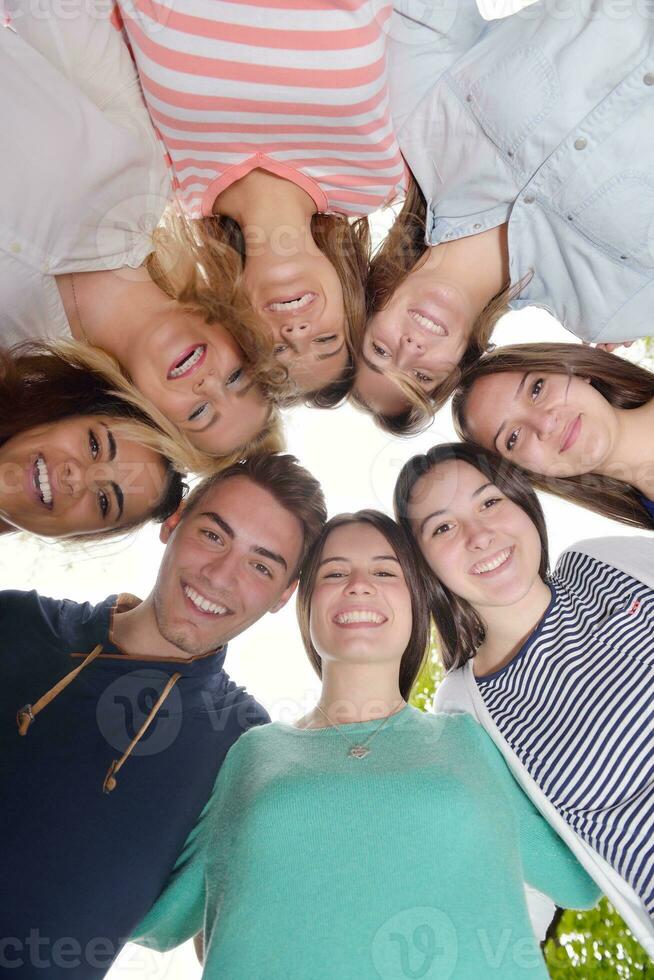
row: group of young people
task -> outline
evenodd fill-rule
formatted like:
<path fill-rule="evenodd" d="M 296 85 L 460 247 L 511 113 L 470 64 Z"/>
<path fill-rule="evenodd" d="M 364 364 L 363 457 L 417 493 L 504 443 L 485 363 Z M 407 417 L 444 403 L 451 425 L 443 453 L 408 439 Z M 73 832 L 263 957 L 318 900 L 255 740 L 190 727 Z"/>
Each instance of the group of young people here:
<path fill-rule="evenodd" d="M 167 3 L 85 0 L 60 17 L 48 3 L 8 5 L 0 38 L 0 111 L 12 136 L 0 155 L 3 189 L 0 256 L 0 530 L 93 541 L 157 520 L 165 550 L 150 596 L 112 595 L 96 606 L 16 591 L 1 593 L 1 961 L 23 977 L 101 978 L 129 938 L 163 949 L 202 934 L 205 978 L 315 978 L 547 976 L 538 944 L 555 905 L 587 909 L 606 893 L 649 954 L 654 956 L 652 701 L 654 554 L 649 536 L 599 538 L 570 546 L 551 569 L 538 488 L 643 530 L 654 529 L 654 374 L 612 353 L 615 346 L 651 334 L 654 269 L 654 6 L 537 2 L 510 17 L 486 22 L 474 2 L 326 0 Z M 409 459 L 396 482 L 395 519 L 371 509 L 330 518 L 317 480 L 283 450 L 282 412 L 296 403 L 327 409 L 349 399 L 393 434 L 419 432 L 450 397 L 459 441 Z M 323 686 L 316 707 L 292 725 L 278 722 L 224 670 L 227 643 L 290 599 L 298 585 L 298 626 L 307 655 Z M 584 344 L 521 344 L 490 350 L 491 331 L 503 311 L 530 305 L 546 307 Z M 430 713 L 408 704 L 434 624 L 447 674 Z M 393 201 L 404 202 L 383 244 L 372 251 L 368 216 Z M 186 475 L 202 478 L 188 495 Z"/>

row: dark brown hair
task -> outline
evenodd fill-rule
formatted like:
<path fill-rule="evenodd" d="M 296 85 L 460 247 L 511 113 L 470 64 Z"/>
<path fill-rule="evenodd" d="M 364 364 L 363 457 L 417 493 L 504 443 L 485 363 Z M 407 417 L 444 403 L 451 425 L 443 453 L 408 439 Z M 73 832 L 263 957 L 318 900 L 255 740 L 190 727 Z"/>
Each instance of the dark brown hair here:
<path fill-rule="evenodd" d="M 394 490 L 394 507 L 396 518 L 411 540 L 423 574 L 429 584 L 429 604 L 440 639 L 442 660 L 446 670 L 458 668 L 474 655 L 485 636 L 485 626 L 481 618 L 468 601 L 456 595 L 437 579 L 422 555 L 413 533 L 409 512 L 412 494 L 417 482 L 439 464 L 455 460 L 467 463 L 477 469 L 507 497 L 523 510 L 537 529 L 541 544 L 540 577 L 545 579 L 549 568 L 549 553 L 547 531 L 541 506 L 529 482 L 519 469 L 499 456 L 471 443 L 448 443 L 432 447 L 427 453 L 414 456 L 402 467 Z"/>
<path fill-rule="evenodd" d="M 613 406 L 623 409 L 638 408 L 654 398 L 654 374 L 643 367 L 600 349 L 572 343 L 539 343 L 504 346 L 487 355 L 476 365 L 466 372 L 453 398 L 452 410 L 455 429 L 462 438 L 469 439 L 471 434 L 465 418 L 468 397 L 475 382 L 486 375 L 507 372 L 541 371 L 566 375 L 589 377 L 591 385 Z M 591 473 L 568 477 L 546 476 L 521 468 L 535 487 L 622 523 L 651 530 L 654 526 L 654 520 L 642 502 L 639 493 L 631 484 L 612 477 Z"/>
<path fill-rule="evenodd" d="M 189 515 L 212 490 L 229 479 L 238 476 L 245 477 L 271 494 L 277 502 L 292 514 L 301 523 L 303 536 L 303 547 L 297 563 L 288 580 L 293 581 L 298 577 L 301 565 L 313 543 L 320 534 L 327 518 L 327 511 L 323 493 L 319 483 L 291 454 L 276 453 L 249 457 L 204 480 L 191 491 L 183 511 L 183 518 Z"/>
<path fill-rule="evenodd" d="M 396 382 L 411 404 L 406 410 L 393 416 L 374 412 L 356 392 L 356 382 L 350 398 L 355 404 L 371 413 L 375 422 L 384 430 L 397 435 L 415 434 L 428 426 L 436 412 L 447 400 L 455 389 L 464 371 L 478 360 L 487 348 L 492 331 L 500 316 L 507 310 L 509 301 L 518 293 L 524 284 L 524 280 L 512 288 L 509 283 L 487 305 L 474 323 L 469 343 L 458 365 L 447 379 L 428 394 L 404 372 L 393 370 L 384 372 Z M 366 314 L 368 320 L 387 306 L 396 290 L 418 265 L 429 249 L 425 241 L 426 217 L 426 201 L 416 181 L 411 177 L 408 191 L 402 207 L 390 230 L 371 260 L 366 286 Z"/>
<path fill-rule="evenodd" d="M 143 444 L 152 446 L 157 440 L 157 427 L 149 416 L 114 390 L 110 377 L 99 370 L 91 370 L 85 362 L 85 351 L 81 345 L 67 344 L 60 349 L 68 351 L 67 357 L 57 351 L 57 345 L 45 342 L 27 341 L 8 349 L 0 347 L 0 445 L 17 435 L 38 426 L 81 415 L 104 415 L 127 424 L 127 436 L 139 442 L 139 433 L 144 436 Z M 181 502 L 185 487 L 182 477 L 167 457 L 161 456 L 164 467 L 163 495 L 148 517 L 161 523 L 174 512 Z M 119 534 L 139 524 L 121 526 L 101 534 L 71 536 L 75 541 L 94 540 Z M 100 359 L 94 355 L 93 360 L 99 363 Z"/>
<path fill-rule="evenodd" d="M 380 532 L 388 542 L 399 561 L 411 596 L 412 612 L 412 630 L 410 640 L 401 660 L 399 672 L 399 686 L 402 697 L 407 700 L 427 656 L 430 630 L 430 618 L 423 577 L 412 546 L 404 531 L 388 516 L 376 510 L 367 509 L 352 513 L 346 513 L 335 516 L 327 522 L 308 555 L 301 571 L 297 602 L 297 614 L 301 636 L 310 662 L 318 676 L 322 678 L 322 661 L 312 643 L 310 633 L 310 617 L 311 603 L 323 549 L 330 533 L 338 528 L 356 524 L 368 524 Z"/>

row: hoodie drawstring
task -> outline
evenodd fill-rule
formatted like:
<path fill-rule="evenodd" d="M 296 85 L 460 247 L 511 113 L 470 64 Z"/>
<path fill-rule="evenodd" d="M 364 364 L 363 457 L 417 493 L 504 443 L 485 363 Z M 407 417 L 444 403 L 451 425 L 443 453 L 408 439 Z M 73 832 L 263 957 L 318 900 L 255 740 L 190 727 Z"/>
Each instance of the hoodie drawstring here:
<path fill-rule="evenodd" d="M 19 735 L 24 736 L 37 715 L 67 687 L 87 665 L 97 658 L 102 650 L 102 645 L 98 644 L 79 666 L 66 675 L 37 701 L 34 705 L 28 703 L 19 709 L 16 716 Z"/>
<path fill-rule="evenodd" d="M 170 692 L 181 676 L 181 673 L 175 673 L 168 681 L 145 721 L 119 760 L 114 760 L 110 766 L 106 775 L 103 785 L 103 792 L 107 794 L 111 792 L 116 788 L 117 782 L 115 777 L 127 759 L 138 742 L 147 730 L 162 705 L 168 696 Z"/>
<path fill-rule="evenodd" d="M 98 644 L 79 666 L 71 671 L 60 680 L 33 705 L 28 703 L 19 709 L 16 716 L 19 735 L 24 736 L 38 714 L 52 702 L 81 672 L 84 668 L 95 660 L 102 652 L 102 644 Z M 181 673 L 176 673 L 170 677 L 158 699 L 150 711 L 145 721 L 119 760 L 114 760 L 108 770 L 103 785 L 103 793 L 109 793 L 115 789 L 117 782 L 115 776 L 127 759 L 138 742 L 146 732 L 160 708 L 181 676 Z"/>

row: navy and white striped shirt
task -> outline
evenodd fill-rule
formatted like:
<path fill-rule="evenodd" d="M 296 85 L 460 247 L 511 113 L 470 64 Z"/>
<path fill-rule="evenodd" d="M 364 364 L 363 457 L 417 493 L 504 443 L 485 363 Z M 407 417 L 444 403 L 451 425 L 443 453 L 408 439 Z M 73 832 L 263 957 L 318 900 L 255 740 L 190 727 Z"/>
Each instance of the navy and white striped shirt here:
<path fill-rule="evenodd" d="M 638 893 L 651 917 L 654 910 L 654 590 L 624 572 L 590 556 L 569 550 L 561 557 L 548 581 L 553 595 L 542 621 L 509 664 L 496 672 L 476 679 L 480 693 L 497 727 L 542 790 L 574 831 L 603 857 Z"/>

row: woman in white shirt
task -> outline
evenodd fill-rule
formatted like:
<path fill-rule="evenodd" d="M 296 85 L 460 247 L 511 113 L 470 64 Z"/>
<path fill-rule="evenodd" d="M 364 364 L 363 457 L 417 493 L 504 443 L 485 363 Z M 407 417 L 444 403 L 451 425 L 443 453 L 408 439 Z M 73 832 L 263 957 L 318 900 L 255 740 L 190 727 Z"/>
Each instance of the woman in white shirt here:
<path fill-rule="evenodd" d="M 163 149 L 151 125 L 128 49 L 105 14 L 86 3 L 62 24 L 53 13 L 40 19 L 27 9 L 18 11 L 0 33 L 0 114 L 13 139 L 4 141 L 0 162 L 4 201 L 0 223 L 0 339 L 7 345 L 29 338 L 85 340 L 115 356 L 139 390 L 176 424 L 201 455 L 232 456 L 254 448 L 279 448 L 275 413 L 267 394 L 275 377 L 257 361 L 258 344 L 244 319 L 225 298 L 215 297 L 210 305 L 175 303 L 151 277 L 145 264 L 153 248 L 152 235 L 168 203 L 171 190 Z"/>

